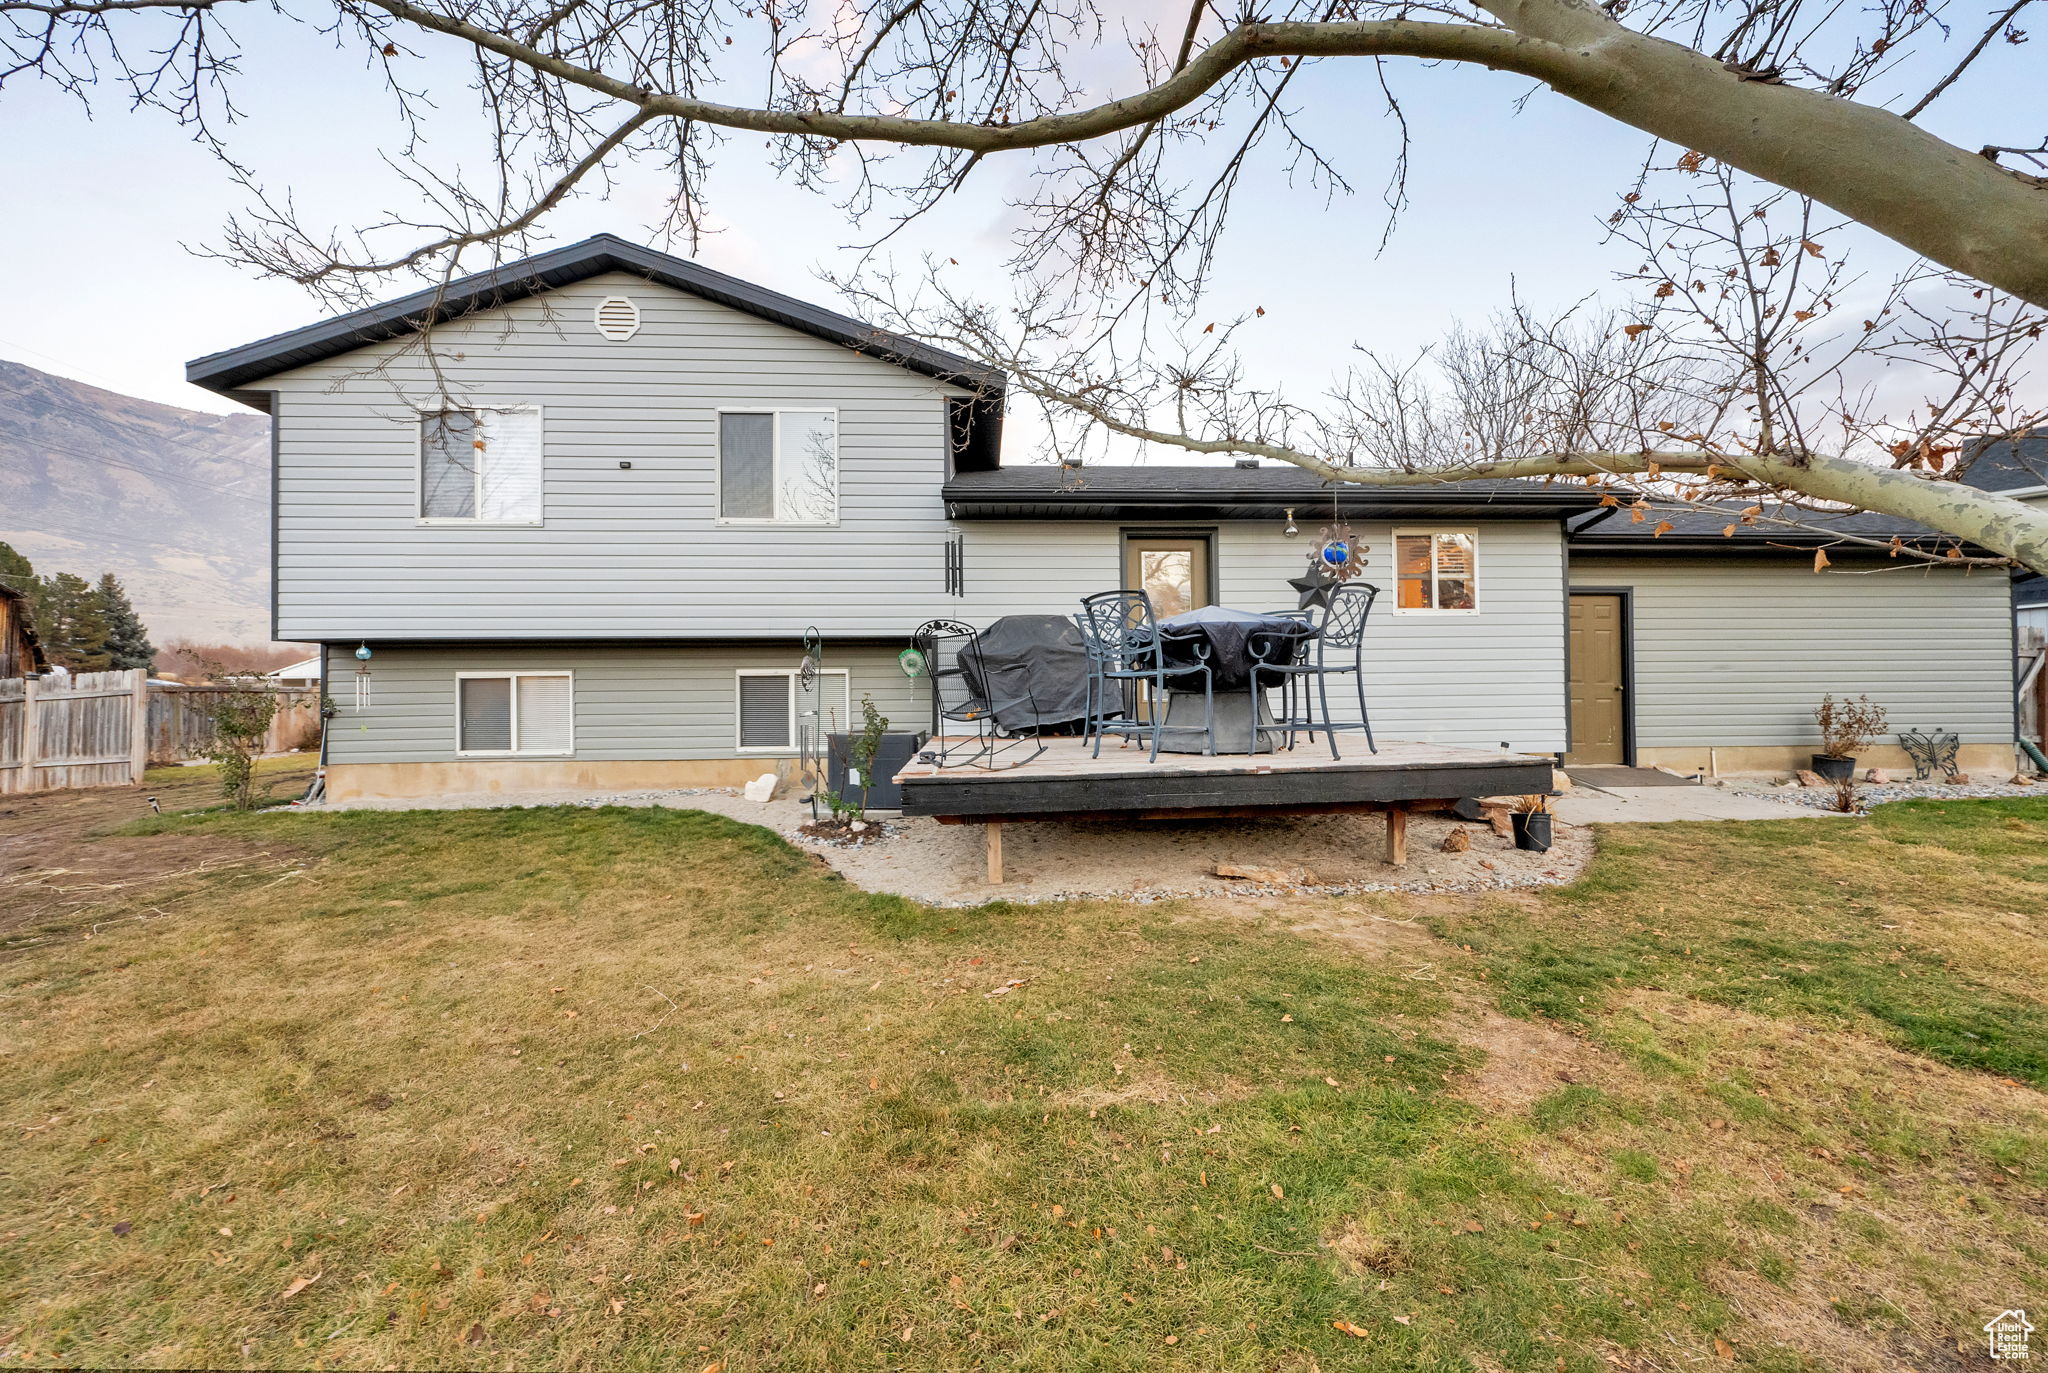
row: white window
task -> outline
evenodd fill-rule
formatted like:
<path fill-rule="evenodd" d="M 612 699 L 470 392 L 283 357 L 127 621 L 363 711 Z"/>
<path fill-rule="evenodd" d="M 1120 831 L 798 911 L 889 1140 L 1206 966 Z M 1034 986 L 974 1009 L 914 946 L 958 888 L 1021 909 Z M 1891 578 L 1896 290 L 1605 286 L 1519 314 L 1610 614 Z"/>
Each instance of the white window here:
<path fill-rule="evenodd" d="M 843 669 L 820 670 L 811 688 L 802 687 L 793 669 L 739 669 L 736 673 L 736 750 L 741 753 L 791 753 L 797 748 L 799 726 L 806 714 L 815 710 L 817 728 L 823 732 L 846 732 L 850 718 L 850 691 L 848 673 Z"/>
<path fill-rule="evenodd" d="M 450 409 L 420 414 L 420 520 L 428 523 L 453 522 L 504 524 L 539 524 L 542 520 L 542 425 L 539 407 Z"/>
<path fill-rule="evenodd" d="M 831 524 L 837 521 L 838 481 L 837 424 L 836 410 L 786 410 L 719 411 L 719 519 L 726 522 Z"/>
<path fill-rule="evenodd" d="M 1415 530 L 1394 530 L 1397 589 L 1395 613 L 1476 613 L 1477 607 L 1475 531 Z"/>
<path fill-rule="evenodd" d="M 457 673 L 457 752 L 466 755 L 565 755 L 574 751 L 573 677 L 569 672 L 541 673 Z"/>

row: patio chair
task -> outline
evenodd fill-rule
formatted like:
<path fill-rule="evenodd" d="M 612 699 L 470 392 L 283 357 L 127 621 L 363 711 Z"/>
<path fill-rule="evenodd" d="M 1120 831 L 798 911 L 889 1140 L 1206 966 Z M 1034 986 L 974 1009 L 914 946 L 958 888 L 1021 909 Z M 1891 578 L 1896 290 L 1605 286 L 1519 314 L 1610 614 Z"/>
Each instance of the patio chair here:
<path fill-rule="evenodd" d="M 1367 621 L 1380 589 L 1367 583 L 1350 582 L 1336 588 L 1315 624 L 1319 632 L 1315 638 L 1301 641 L 1295 662 L 1254 663 L 1250 670 L 1250 687 L 1255 711 L 1263 677 L 1283 686 L 1282 707 L 1274 725 L 1263 728 L 1287 731 L 1287 748 L 1292 748 L 1296 732 L 1309 732 L 1311 743 L 1318 729 L 1326 735 L 1333 759 L 1341 758 L 1335 735 L 1340 730 L 1363 730 L 1371 753 L 1378 753 L 1369 721 L 1363 682 L 1363 642 Z M 1334 720 L 1331 715 L 1328 694 L 1329 678 L 1346 674 L 1353 676 L 1359 715 L 1358 722 Z M 1316 693 L 1313 710 L 1306 694 L 1312 682 Z"/>
<path fill-rule="evenodd" d="M 1150 739 L 1149 763 L 1156 760 L 1164 731 L 1201 731 L 1206 755 L 1215 754 L 1213 675 L 1207 662 L 1208 644 L 1200 635 L 1176 635 L 1158 626 L 1148 594 L 1141 590 L 1124 589 L 1081 598 L 1082 610 L 1076 617 L 1089 656 L 1085 733 L 1093 738 L 1093 756 L 1099 757 L 1103 735 L 1110 733 Z M 1194 680 L 1200 681 L 1204 697 L 1204 723 L 1200 726 L 1165 724 L 1168 689 L 1191 692 Z M 1169 644 L 1181 646 L 1195 662 L 1171 663 L 1166 655 Z M 1113 689 L 1117 698 L 1114 718 L 1108 700 Z"/>
<path fill-rule="evenodd" d="M 937 767 L 974 766 L 995 770 L 1001 757 L 1033 744 L 1031 753 L 1002 764 L 1004 768 L 1020 766 L 1044 753 L 1047 746 L 1034 734 L 1006 732 L 998 722 L 996 707 L 975 684 L 967 663 L 980 636 L 971 629 L 944 629 L 929 634 L 924 652 L 934 695 L 934 732 L 929 746 L 918 754 L 919 760 Z M 991 670 L 977 663 L 976 671 L 1007 677 L 1024 672 L 1021 664 Z M 947 724 L 973 725 L 974 737 L 955 739 L 947 733 Z M 1030 706 L 1031 694 L 1027 676 L 1018 690 L 1018 698 Z"/>
<path fill-rule="evenodd" d="M 934 658 L 934 640 L 941 635 L 971 635 L 975 633 L 974 627 L 961 621 L 946 619 L 933 619 L 922 623 L 911 633 L 910 644 L 925 664 L 928 673 Z M 935 737 L 942 735 L 944 722 L 941 716 L 941 702 L 939 693 L 935 687 L 931 694 L 931 717 L 930 734 Z"/>

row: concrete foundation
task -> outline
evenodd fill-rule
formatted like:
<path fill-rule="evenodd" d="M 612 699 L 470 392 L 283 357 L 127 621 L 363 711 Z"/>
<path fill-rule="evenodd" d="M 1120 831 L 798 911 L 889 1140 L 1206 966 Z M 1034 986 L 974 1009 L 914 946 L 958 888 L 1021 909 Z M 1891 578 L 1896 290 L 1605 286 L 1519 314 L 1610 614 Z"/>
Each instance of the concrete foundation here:
<path fill-rule="evenodd" d="M 474 759 L 435 762 L 331 764 L 326 770 L 327 797 L 335 803 L 554 790 L 620 791 L 742 786 L 765 773 L 775 773 L 787 780 L 795 776 L 794 758 L 731 758 L 725 759 L 625 761 L 558 759 Z"/>
<path fill-rule="evenodd" d="M 1810 767 L 1813 747 L 1766 746 L 1691 746 L 1637 749 L 1637 765 L 1648 767 L 1664 766 L 1685 773 L 1703 773 L 1708 777 L 1748 774 L 1786 775 Z M 1965 744 L 1959 749 L 1958 760 L 1961 770 L 1978 778 L 2003 780 L 2012 775 L 2016 763 L 2012 744 Z M 1886 769 L 1896 777 L 1912 778 L 1914 768 L 1907 753 L 1895 744 L 1873 745 L 1858 756 L 1858 774 L 1874 767 Z"/>

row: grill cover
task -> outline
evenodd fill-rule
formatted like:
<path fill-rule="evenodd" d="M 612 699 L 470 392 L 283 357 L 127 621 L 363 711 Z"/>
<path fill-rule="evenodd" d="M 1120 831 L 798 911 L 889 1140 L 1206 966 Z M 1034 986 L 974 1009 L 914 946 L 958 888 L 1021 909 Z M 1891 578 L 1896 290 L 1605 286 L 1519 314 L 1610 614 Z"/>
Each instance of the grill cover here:
<path fill-rule="evenodd" d="M 1088 658 L 1079 627 L 1070 619 L 1056 615 L 1015 615 L 995 620 L 961 656 L 961 665 L 976 694 L 991 705 L 998 725 L 1011 732 L 1077 721 L 1086 716 Z"/>

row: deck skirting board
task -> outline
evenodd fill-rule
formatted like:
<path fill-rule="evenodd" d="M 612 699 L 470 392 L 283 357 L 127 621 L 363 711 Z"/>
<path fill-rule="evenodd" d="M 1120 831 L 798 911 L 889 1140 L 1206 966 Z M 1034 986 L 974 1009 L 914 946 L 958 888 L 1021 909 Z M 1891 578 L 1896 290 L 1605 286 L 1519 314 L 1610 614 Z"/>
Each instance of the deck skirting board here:
<path fill-rule="evenodd" d="M 1114 772 L 1092 770 L 1084 775 L 1033 775 L 1030 765 L 1010 773 L 901 775 L 904 814 L 912 816 L 996 818 L 1207 811 L 1211 813 L 1322 807 L 1368 806 L 1550 791 L 1553 772 L 1549 761 L 1492 759 L 1483 763 L 1362 764 L 1203 773 L 1133 764 Z"/>

